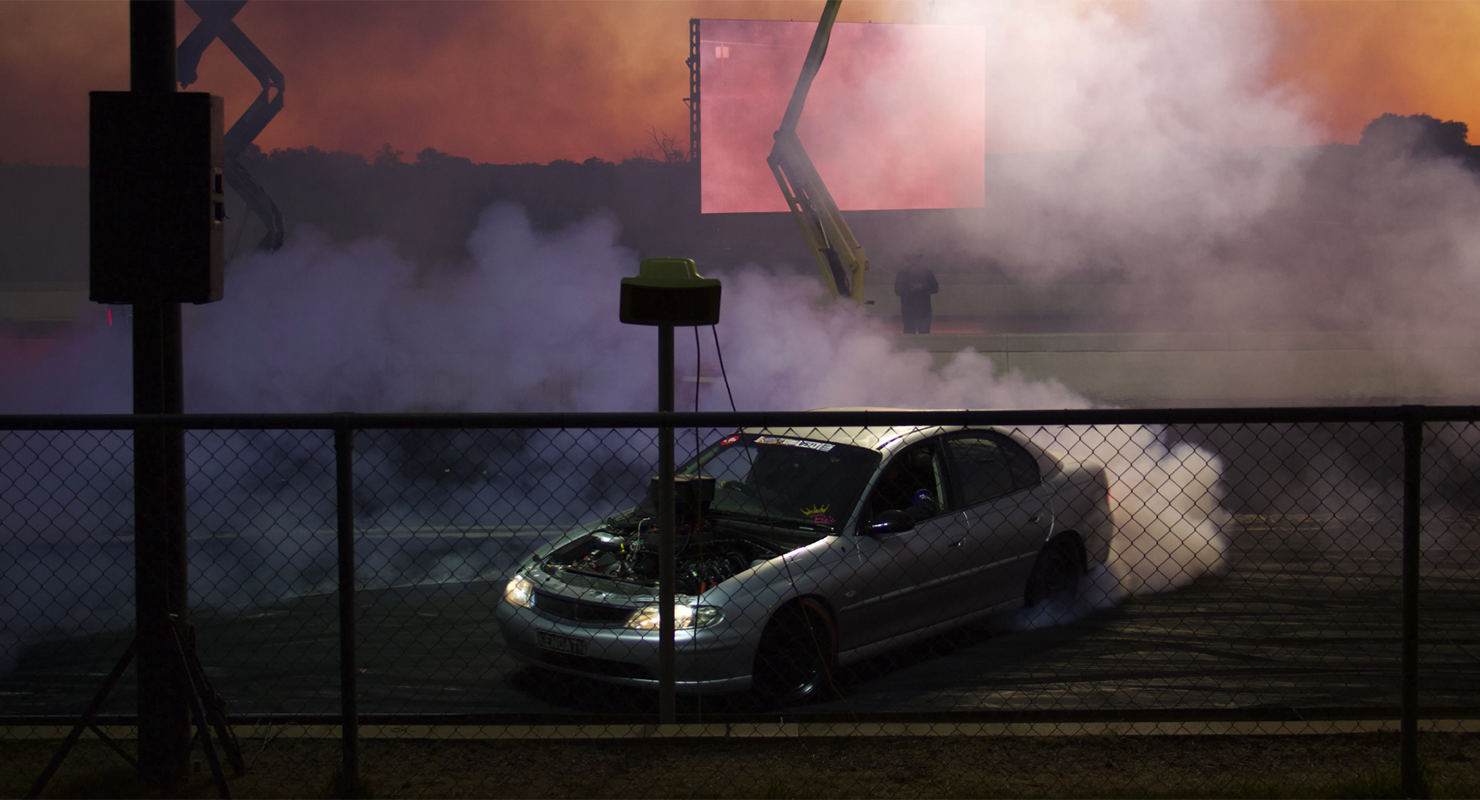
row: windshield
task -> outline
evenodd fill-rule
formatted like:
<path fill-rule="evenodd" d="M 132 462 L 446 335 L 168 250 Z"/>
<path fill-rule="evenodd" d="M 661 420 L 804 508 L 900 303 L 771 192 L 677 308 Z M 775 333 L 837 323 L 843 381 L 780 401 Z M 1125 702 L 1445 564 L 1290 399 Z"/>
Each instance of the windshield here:
<path fill-rule="evenodd" d="M 877 451 L 849 445 L 764 434 L 734 434 L 709 447 L 680 471 L 684 474 L 701 474 L 715 477 L 717 486 L 710 512 L 801 523 L 835 531 L 852 509 L 879 460 Z"/>

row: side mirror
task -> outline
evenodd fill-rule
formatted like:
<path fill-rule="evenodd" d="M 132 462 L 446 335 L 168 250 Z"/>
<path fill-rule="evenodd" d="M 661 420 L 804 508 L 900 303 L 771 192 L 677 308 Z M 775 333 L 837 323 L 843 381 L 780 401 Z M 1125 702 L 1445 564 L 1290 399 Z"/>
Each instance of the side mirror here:
<path fill-rule="evenodd" d="M 868 535 L 882 535 L 898 533 L 914 529 L 914 521 L 906 512 L 898 510 L 889 510 L 881 513 L 871 521 L 864 526 L 864 532 Z"/>

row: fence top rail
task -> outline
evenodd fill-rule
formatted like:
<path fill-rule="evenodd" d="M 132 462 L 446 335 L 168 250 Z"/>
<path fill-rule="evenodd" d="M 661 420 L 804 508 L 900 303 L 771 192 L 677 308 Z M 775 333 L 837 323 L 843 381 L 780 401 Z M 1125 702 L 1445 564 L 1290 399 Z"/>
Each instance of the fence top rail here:
<path fill-rule="evenodd" d="M 1410 406 L 1122 409 L 1112 408 L 1045 410 L 904 410 L 900 409 L 730 412 L 339 413 L 301 414 L 191 414 L 169 415 L 96 414 L 0 415 L 0 430 L 131 430 L 154 426 L 199 430 L 241 429 L 250 430 L 322 429 L 326 430 L 522 428 L 526 429 L 657 428 L 667 425 L 680 428 L 887 426 L 975 425 L 980 426 L 1202 424 L 1480 421 L 1480 406 Z"/>

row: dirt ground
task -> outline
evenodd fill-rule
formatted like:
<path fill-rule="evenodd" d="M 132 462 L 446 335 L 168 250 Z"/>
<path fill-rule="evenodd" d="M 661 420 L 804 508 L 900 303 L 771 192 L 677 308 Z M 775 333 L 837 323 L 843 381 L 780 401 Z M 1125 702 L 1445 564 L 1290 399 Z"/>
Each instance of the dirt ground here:
<path fill-rule="evenodd" d="M 509 741 L 487 740 L 369 740 L 362 743 L 361 784 L 349 787 L 335 780 L 341 756 L 337 741 L 320 739 L 244 740 L 248 775 L 229 779 L 235 797 L 756 797 L 1400 797 L 1395 733 L 1345 735 L 958 737 Z M 74 751 L 45 792 L 46 797 L 158 797 L 142 787 L 129 768 L 95 739 L 87 739 Z M 1480 734 L 1425 734 L 1419 749 L 1430 791 L 1434 797 L 1480 797 Z M 0 741 L 0 797 L 23 797 L 56 748 L 56 741 Z M 204 766 L 170 797 L 217 797 L 208 768 Z"/>

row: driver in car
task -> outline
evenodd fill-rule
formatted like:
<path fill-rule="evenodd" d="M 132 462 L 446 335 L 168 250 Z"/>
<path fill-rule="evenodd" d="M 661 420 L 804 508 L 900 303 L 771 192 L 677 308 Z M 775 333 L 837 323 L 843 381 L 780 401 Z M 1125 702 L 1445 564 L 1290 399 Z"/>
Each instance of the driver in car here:
<path fill-rule="evenodd" d="M 870 504 L 872 513 L 875 518 L 882 512 L 893 510 L 902 512 L 916 523 L 932 517 L 939 513 L 939 501 L 934 497 L 935 473 L 932 454 L 928 448 L 919 448 L 901 455 L 885 472 Z"/>
<path fill-rule="evenodd" d="M 939 509 L 939 505 L 929 489 L 919 489 L 913 496 L 909 505 L 902 510 L 916 523 L 935 516 Z"/>

